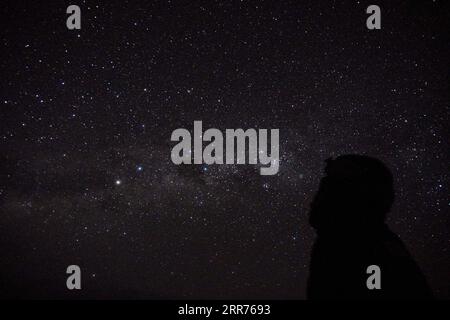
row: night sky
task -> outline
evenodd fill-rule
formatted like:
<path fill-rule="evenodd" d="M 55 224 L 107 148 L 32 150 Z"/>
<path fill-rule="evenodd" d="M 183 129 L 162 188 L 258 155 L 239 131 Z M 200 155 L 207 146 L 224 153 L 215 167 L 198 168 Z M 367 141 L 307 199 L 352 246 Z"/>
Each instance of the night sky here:
<path fill-rule="evenodd" d="M 389 226 L 401 237 L 422 269 L 437 297 L 450 299 L 450 230 L 448 178 L 450 71 L 450 10 L 446 1 L 320 1 L 274 1 L 270 2 L 230 1 L 174 1 L 164 2 L 130 1 L 17 1 L 2 1 L 0 97 L 0 293 L 1 297 L 40 298 L 252 298 L 292 299 L 305 298 L 310 251 L 316 235 L 308 223 L 308 211 L 327 158 L 352 153 L 369 155 L 383 160 L 393 172 L 397 197 L 388 219 Z M 280 169 L 277 175 L 261 176 L 256 165 L 174 165 L 170 159 L 172 130 L 184 127 L 192 132 L 194 120 L 203 120 L 203 129 L 276 128 L 280 129 Z M 73 264 L 82 267 L 82 291 L 66 289 L 66 267 Z M 371 3 L 381 6 L 382 30 L 366 29 L 366 9 Z M 81 7 L 81 30 L 66 29 L 66 7 L 72 3 Z"/>

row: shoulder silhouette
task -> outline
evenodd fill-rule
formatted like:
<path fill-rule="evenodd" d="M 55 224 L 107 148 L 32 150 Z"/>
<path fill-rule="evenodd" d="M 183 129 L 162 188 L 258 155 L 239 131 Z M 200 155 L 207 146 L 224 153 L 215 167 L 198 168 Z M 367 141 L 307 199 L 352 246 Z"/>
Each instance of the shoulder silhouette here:
<path fill-rule="evenodd" d="M 326 161 L 325 175 L 322 179 L 318 190 L 312 202 L 309 217 L 310 224 L 316 230 L 317 236 L 312 252 L 307 294 L 309 299 L 426 299 L 433 298 L 424 277 L 402 242 L 385 224 L 385 219 L 394 200 L 393 178 L 391 172 L 381 161 L 367 156 L 355 155 L 344 155 Z M 379 288 L 368 287 L 367 282 L 371 274 L 367 272 L 370 265 L 379 266 Z"/>

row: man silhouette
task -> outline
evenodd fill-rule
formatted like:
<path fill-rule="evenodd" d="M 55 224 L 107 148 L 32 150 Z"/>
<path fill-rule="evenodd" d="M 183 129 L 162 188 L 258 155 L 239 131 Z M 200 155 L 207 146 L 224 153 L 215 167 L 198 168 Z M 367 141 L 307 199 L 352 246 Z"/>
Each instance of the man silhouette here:
<path fill-rule="evenodd" d="M 389 170 L 381 161 L 367 156 L 355 155 L 345 155 L 327 161 L 325 171 L 326 175 L 321 180 L 319 189 L 311 205 L 309 220 L 312 227 L 316 230 L 317 238 L 312 251 L 307 295 L 309 299 L 426 299 L 432 297 L 424 277 L 402 242 L 385 224 L 385 219 L 394 199 L 393 179 Z M 367 287 L 366 281 L 372 275 L 365 273 L 371 264 L 380 267 L 380 289 Z"/>

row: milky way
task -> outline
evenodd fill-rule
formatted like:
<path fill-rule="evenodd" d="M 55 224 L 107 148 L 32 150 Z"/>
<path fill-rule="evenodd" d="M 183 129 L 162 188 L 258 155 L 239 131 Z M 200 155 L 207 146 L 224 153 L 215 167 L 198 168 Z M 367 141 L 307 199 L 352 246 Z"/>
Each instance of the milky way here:
<path fill-rule="evenodd" d="M 444 0 L 423 4 L 378 2 L 382 12 L 382 30 L 366 30 L 366 1 L 343 4 L 332 1 L 289 1 L 277 3 L 217 2 L 194 3 L 118 1 L 78 1 L 82 14 L 82 30 L 68 30 L 65 23 L 68 1 L 49 3 L 6 1 L 2 6 L 1 66 L 0 189 L 1 222 L 0 231 L 2 297 L 142 298 L 305 298 L 310 249 L 315 236 L 307 221 L 309 204 L 317 188 L 327 158 L 349 153 L 366 154 L 383 160 L 395 176 L 396 198 L 388 223 L 408 246 L 438 297 L 450 297 L 449 212 L 448 190 L 449 30 L 450 14 Z M 280 171 L 274 176 L 260 176 L 258 165 L 174 165 L 170 159 L 172 130 L 192 127 L 194 120 L 202 120 L 205 128 L 278 128 L 280 132 Z M 65 286 L 67 265 L 81 266 L 84 290 L 70 293 Z"/>

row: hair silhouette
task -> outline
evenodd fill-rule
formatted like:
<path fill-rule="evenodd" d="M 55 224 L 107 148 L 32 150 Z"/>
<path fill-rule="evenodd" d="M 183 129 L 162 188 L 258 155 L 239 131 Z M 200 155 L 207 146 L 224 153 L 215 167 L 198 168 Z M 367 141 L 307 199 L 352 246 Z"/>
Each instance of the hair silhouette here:
<path fill-rule="evenodd" d="M 367 156 L 355 155 L 344 155 L 326 161 L 325 175 L 321 180 L 319 188 L 311 205 L 309 220 L 312 227 L 316 230 L 317 238 L 312 251 L 307 295 L 309 299 L 426 299 L 432 297 L 424 277 L 402 242 L 385 224 L 385 218 L 394 200 L 393 178 L 391 172 L 381 161 Z M 371 264 L 380 267 L 380 289 L 369 289 L 365 281 L 372 275 L 365 272 Z"/>

